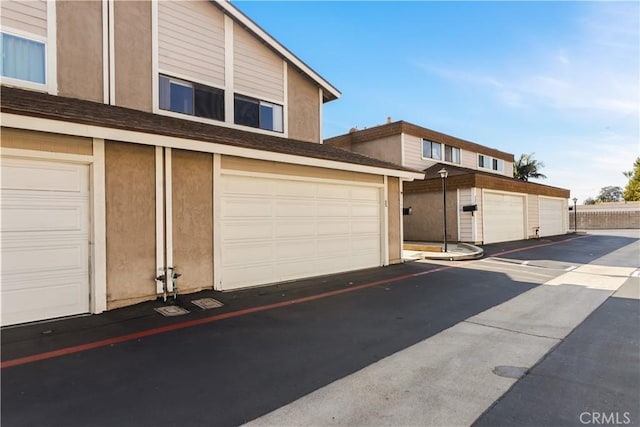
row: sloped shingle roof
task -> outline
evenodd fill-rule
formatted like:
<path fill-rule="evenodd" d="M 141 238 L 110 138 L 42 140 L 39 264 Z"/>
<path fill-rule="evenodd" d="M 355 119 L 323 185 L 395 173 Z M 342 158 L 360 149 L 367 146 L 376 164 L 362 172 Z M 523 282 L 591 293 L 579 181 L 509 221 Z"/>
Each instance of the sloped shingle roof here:
<path fill-rule="evenodd" d="M 296 140 L 175 118 L 131 109 L 71 98 L 56 96 L 38 92 L 2 86 L 0 93 L 0 112 L 20 115 L 66 121 L 77 123 L 188 139 L 285 154 L 347 163 L 378 168 L 417 173 L 421 173 L 419 171 L 322 144 Z"/>

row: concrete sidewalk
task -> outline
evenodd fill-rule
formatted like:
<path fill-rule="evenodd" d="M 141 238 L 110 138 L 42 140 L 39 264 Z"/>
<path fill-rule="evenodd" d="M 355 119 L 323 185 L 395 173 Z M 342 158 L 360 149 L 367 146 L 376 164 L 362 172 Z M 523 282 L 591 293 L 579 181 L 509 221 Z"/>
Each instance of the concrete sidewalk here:
<path fill-rule="evenodd" d="M 481 248 L 467 243 L 449 243 L 445 253 L 443 243 L 425 242 L 413 242 L 409 241 L 404 243 L 403 248 L 403 260 L 410 260 L 426 259 L 455 261 L 477 259 L 482 257 L 485 251 Z"/>

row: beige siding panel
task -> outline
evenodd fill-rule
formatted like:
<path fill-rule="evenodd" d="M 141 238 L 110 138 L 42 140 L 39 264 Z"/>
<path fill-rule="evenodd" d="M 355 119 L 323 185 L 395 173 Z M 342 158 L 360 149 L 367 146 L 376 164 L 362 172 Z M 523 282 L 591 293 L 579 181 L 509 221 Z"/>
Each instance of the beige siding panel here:
<path fill-rule="evenodd" d="M 473 222 L 476 212 L 466 212 L 462 212 L 462 207 L 466 205 L 474 205 L 471 188 L 461 188 L 459 191 L 459 204 L 458 211 L 460 227 L 460 233 L 459 240 L 463 242 L 473 242 Z"/>
<path fill-rule="evenodd" d="M 211 154 L 180 150 L 172 150 L 172 184 L 173 236 L 173 258 L 174 264 L 181 276 L 177 283 L 180 293 L 191 292 L 213 287 L 213 159 Z"/>
<path fill-rule="evenodd" d="M 539 196 L 537 195 L 529 194 L 527 197 L 527 237 L 535 237 L 536 233 L 535 232 L 536 228 L 540 226 L 539 209 Z"/>
<path fill-rule="evenodd" d="M 105 176 L 107 263 L 107 300 L 109 309 L 147 299 L 156 298 L 155 267 L 155 148 L 151 146 L 105 141 Z"/>
<path fill-rule="evenodd" d="M 208 1 L 159 1 L 158 6 L 158 41 L 159 49 L 158 58 L 160 70 L 186 76 L 212 85 L 225 86 L 224 64 L 224 15 Z"/>
<path fill-rule="evenodd" d="M 461 167 L 463 167 L 473 169 L 477 169 L 477 153 L 466 150 L 461 150 Z"/>
<path fill-rule="evenodd" d="M 383 177 L 378 175 L 373 175 L 355 172 L 337 170 L 297 165 L 267 161 L 229 156 L 222 156 L 221 161 L 221 165 L 222 169 L 245 171 L 252 172 L 315 178 L 332 179 L 336 180 L 361 182 L 366 183 L 379 184 L 383 184 Z"/>
<path fill-rule="evenodd" d="M 0 134 L 0 145 L 4 148 L 10 148 L 62 153 L 84 155 L 93 155 L 93 142 L 91 138 L 87 138 L 64 135 L 42 132 L 23 130 L 3 127 Z"/>
<path fill-rule="evenodd" d="M 505 176 L 512 177 L 513 175 L 513 162 L 504 161 L 504 169 L 503 173 Z"/>
<path fill-rule="evenodd" d="M 400 227 L 401 221 L 403 216 L 400 205 L 400 197 L 399 178 L 389 177 L 388 180 L 388 231 L 389 263 L 394 264 L 402 262 L 402 239 Z"/>
<path fill-rule="evenodd" d="M 0 14 L 1 18 L 0 22 L 3 28 L 4 26 L 28 32 L 43 37 L 47 37 L 47 3 L 43 0 L 25 2 L 25 1 L 2 0 L 0 3 Z"/>
<path fill-rule="evenodd" d="M 422 159 L 422 138 L 405 134 L 404 137 L 404 166 L 420 170 L 423 170 L 439 162 L 439 161 L 428 159 Z"/>
<path fill-rule="evenodd" d="M 284 71 L 283 60 L 247 31 L 234 24 L 234 82 L 236 91 L 262 99 L 284 103 Z"/>

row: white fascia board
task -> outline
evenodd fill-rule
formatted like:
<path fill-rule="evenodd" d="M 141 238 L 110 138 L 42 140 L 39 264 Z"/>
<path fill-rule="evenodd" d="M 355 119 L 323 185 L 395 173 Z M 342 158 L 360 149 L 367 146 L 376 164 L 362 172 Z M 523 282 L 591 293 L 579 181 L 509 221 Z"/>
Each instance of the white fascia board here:
<path fill-rule="evenodd" d="M 332 85 L 292 53 L 242 12 L 226 0 L 214 0 L 224 11 L 250 30 L 264 41 L 273 49 L 309 76 L 325 90 L 336 98 L 340 98 L 341 92 Z"/>
<path fill-rule="evenodd" d="M 6 113 L 0 113 L 0 123 L 5 127 L 70 135 L 84 137 L 118 141 L 212 153 L 255 159 L 340 170 L 395 177 L 410 181 L 424 178 L 424 173 L 384 168 L 316 158 L 241 147 L 192 139 L 175 137 L 99 126 Z"/>

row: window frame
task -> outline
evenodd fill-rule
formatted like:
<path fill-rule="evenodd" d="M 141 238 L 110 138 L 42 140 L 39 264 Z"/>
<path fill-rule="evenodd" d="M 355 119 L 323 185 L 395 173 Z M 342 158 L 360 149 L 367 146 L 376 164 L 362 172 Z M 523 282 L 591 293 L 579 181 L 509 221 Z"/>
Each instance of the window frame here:
<path fill-rule="evenodd" d="M 444 161 L 448 163 L 455 164 L 461 164 L 461 148 L 446 144 L 444 146 Z M 451 159 L 447 161 L 447 149 L 450 149 L 451 155 Z M 457 153 L 457 162 L 455 159 L 454 153 Z"/>
<path fill-rule="evenodd" d="M 428 159 L 432 160 L 443 161 L 443 148 L 444 144 L 424 138 L 422 138 L 422 152 L 421 154 L 423 159 Z M 433 157 L 434 149 L 434 145 L 436 144 L 440 146 L 439 153 L 439 157 Z M 429 155 L 425 157 L 425 143 L 429 143 Z"/>
<path fill-rule="evenodd" d="M 38 43 L 43 45 L 44 80 L 44 83 L 36 82 L 0 75 L 0 81 L 2 84 L 41 91 L 50 92 L 50 83 L 53 77 L 49 75 L 49 51 L 50 47 L 47 38 L 42 36 L 37 35 L 7 27 L 2 27 L 1 33 L 11 36 Z"/>
<path fill-rule="evenodd" d="M 479 169 L 487 170 L 488 171 L 504 173 L 504 160 L 495 157 L 482 154 L 478 153 L 478 160 L 477 164 Z M 483 163 L 481 166 L 480 161 L 483 158 Z M 496 167 L 493 167 L 495 163 Z"/>
<path fill-rule="evenodd" d="M 237 126 L 247 127 L 273 133 L 284 134 L 284 117 L 285 111 L 284 106 L 275 102 L 265 100 L 242 94 L 238 92 L 234 92 L 233 98 L 234 104 L 234 115 L 233 124 Z M 258 110 L 258 125 L 256 126 L 249 124 L 238 123 L 238 119 L 236 101 L 239 99 L 244 102 L 257 104 Z M 271 108 L 271 127 L 263 127 L 262 115 L 264 107 Z M 279 118 L 277 121 L 276 118 L 275 111 L 279 111 Z M 279 124 L 280 129 L 276 129 L 276 124 Z"/>
<path fill-rule="evenodd" d="M 175 77 L 165 73 L 158 73 L 158 100 L 157 107 L 160 112 L 178 116 L 182 118 L 190 118 L 218 124 L 224 123 L 226 118 L 225 101 L 225 89 L 220 88 L 185 79 L 180 77 Z M 170 108 L 171 102 L 171 93 L 169 90 L 168 101 L 169 108 L 162 108 L 162 92 L 161 88 L 163 79 L 167 79 L 170 87 L 172 83 L 181 86 L 191 88 L 191 112 L 175 111 Z M 221 104 L 222 118 L 214 118 L 196 114 L 197 109 L 196 104 L 196 93 L 197 89 L 202 89 L 214 92 L 218 91 L 221 98 Z"/>

